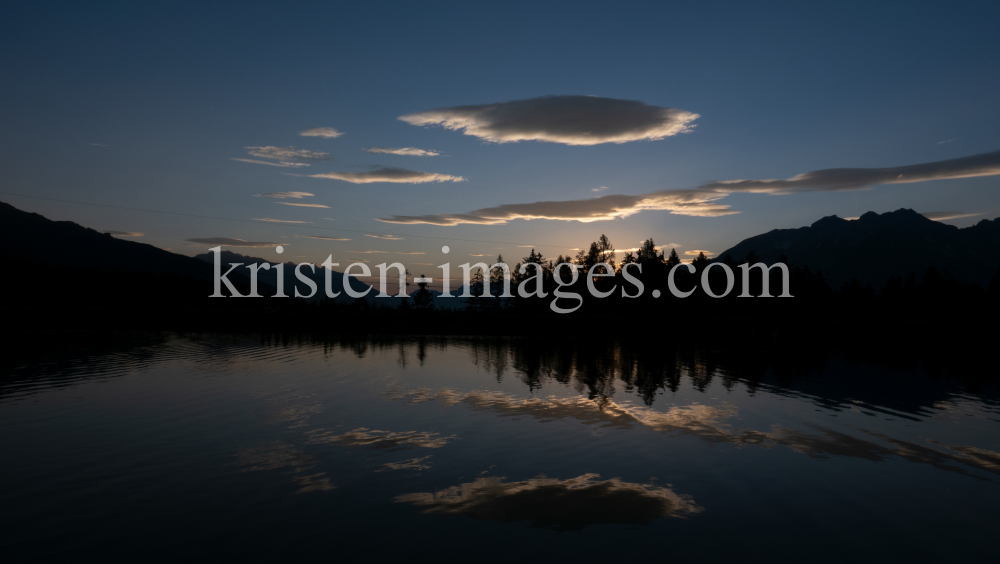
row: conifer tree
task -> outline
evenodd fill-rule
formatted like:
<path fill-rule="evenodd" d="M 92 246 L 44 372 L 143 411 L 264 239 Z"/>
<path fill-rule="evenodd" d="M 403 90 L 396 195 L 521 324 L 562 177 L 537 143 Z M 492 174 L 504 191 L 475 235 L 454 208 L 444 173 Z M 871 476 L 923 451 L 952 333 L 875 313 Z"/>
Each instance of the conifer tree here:
<path fill-rule="evenodd" d="M 433 293 L 427 289 L 428 283 L 426 282 L 418 282 L 418 291 L 413 296 L 414 308 L 418 310 L 429 311 L 434 309 L 434 305 L 433 301 L 434 297 Z M 425 278 L 422 273 L 419 278 Z"/>
<path fill-rule="evenodd" d="M 675 248 L 672 248 L 668 257 L 665 261 L 665 265 L 670 268 L 672 268 L 681 262 Z"/>
<path fill-rule="evenodd" d="M 704 252 L 699 252 L 698 256 L 691 262 L 699 272 L 705 268 L 709 263 L 709 261 Z"/>
<path fill-rule="evenodd" d="M 657 252 L 655 244 L 652 238 L 650 238 L 643 242 L 638 251 L 636 262 L 642 263 L 648 260 L 652 260 L 659 259 L 660 257 Z"/>

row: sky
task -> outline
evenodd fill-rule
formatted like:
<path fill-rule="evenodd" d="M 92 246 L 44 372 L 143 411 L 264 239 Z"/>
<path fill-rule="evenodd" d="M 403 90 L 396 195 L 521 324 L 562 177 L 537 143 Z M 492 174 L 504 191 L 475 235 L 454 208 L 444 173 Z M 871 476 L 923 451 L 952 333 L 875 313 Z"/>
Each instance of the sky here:
<path fill-rule="evenodd" d="M 512 264 L 534 247 L 549 258 L 571 254 L 605 233 L 618 250 L 634 248 L 647 238 L 681 253 L 719 253 L 746 238 L 775 229 L 806 226 L 825 216 L 853 217 L 907 207 L 961 227 L 1000 216 L 1000 33 L 1000 5 L 993 3 L 548 3 L 99 3 L 5 3 L 0 21 L 0 171 L 0 201 L 191 256 L 222 242 L 235 252 L 293 262 L 402 262 L 413 275 L 435 275 L 435 264 L 495 259 L 500 253 Z"/>

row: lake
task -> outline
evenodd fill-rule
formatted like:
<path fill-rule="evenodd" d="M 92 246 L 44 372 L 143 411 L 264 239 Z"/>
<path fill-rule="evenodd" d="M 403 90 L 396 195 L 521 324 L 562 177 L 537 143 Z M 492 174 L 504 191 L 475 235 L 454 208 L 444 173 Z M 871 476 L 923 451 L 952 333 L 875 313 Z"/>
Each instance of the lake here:
<path fill-rule="evenodd" d="M 790 562 L 897 561 L 983 561 L 994 558 L 1000 509 L 1000 388 L 989 364 L 817 351 L 785 352 L 674 346 L 649 341 L 503 339 L 126 334 L 46 337 L 33 347 L 13 347 L 0 366 L 0 548 L 19 559 L 99 557 L 114 560 L 205 559 L 273 560 L 306 556 L 342 561 L 379 560 L 560 561 L 635 558 Z"/>

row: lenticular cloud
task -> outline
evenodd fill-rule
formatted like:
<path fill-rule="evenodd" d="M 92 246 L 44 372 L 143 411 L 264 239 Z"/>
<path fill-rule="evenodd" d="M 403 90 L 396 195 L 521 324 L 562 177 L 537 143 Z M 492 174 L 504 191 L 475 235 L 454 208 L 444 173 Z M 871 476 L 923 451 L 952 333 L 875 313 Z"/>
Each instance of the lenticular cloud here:
<path fill-rule="evenodd" d="M 652 106 L 638 101 L 575 95 L 544 97 L 490 104 L 446 107 L 400 116 L 400 120 L 419 126 L 437 125 L 497 143 L 533 140 L 571 145 L 592 145 L 658 139 L 692 131 L 691 122 L 698 118 L 698 114 L 672 108 Z"/>
<path fill-rule="evenodd" d="M 903 184 L 938 180 L 1000 175 L 1000 150 L 976 155 L 913 165 L 879 168 L 845 168 L 825 169 L 804 173 L 788 179 L 732 180 L 711 183 L 700 186 L 699 190 L 727 193 L 743 192 L 777 194 L 817 191 L 834 191 L 855 190 L 882 184 Z"/>
<path fill-rule="evenodd" d="M 466 178 L 459 176 L 410 170 L 393 167 L 381 167 L 370 171 L 362 172 L 328 172 L 309 176 L 313 178 L 331 179 L 344 181 L 356 184 L 381 183 L 398 183 L 419 184 L 433 182 L 462 182 Z"/>
<path fill-rule="evenodd" d="M 395 215 L 377 220 L 388 223 L 407 224 L 428 224 L 446 226 L 465 224 L 503 224 L 516 219 L 542 219 L 587 222 L 606 220 L 629 216 L 644 210 L 666 210 L 678 215 L 703 216 L 712 217 L 737 213 L 725 205 L 713 203 L 726 195 L 687 190 L 661 191 L 638 195 L 611 195 L 580 200 L 552 201 L 504 205 L 476 210 L 462 214 L 439 214 L 415 216 L 405 216 Z"/>
<path fill-rule="evenodd" d="M 734 193 L 790 194 L 800 192 L 857 190 L 880 184 L 903 184 L 938 180 L 1000 175 L 1000 151 L 959 158 L 899 167 L 826 169 L 804 173 L 788 179 L 732 180 L 708 183 L 691 190 L 664 190 L 638 195 L 609 195 L 590 199 L 509 204 L 457 214 L 435 214 L 412 216 L 395 215 L 377 220 L 390 223 L 452 226 L 462 224 L 503 224 L 515 219 L 540 219 L 591 222 L 625 217 L 646 210 L 661 210 L 680 215 L 714 217 L 739 213 L 716 201 Z M 940 220 L 977 215 L 958 212 L 933 212 L 931 219 Z"/>

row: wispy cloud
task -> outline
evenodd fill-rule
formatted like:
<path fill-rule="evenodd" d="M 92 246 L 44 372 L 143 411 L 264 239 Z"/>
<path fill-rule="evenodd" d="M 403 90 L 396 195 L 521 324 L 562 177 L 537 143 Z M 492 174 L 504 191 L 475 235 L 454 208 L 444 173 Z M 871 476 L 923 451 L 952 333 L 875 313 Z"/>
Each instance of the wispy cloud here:
<path fill-rule="evenodd" d="M 591 145 L 646 140 L 656 140 L 690 131 L 694 126 L 690 123 L 698 118 L 697 114 L 672 108 L 652 106 L 636 101 L 577 95 L 560 95 L 489 104 L 446 107 L 400 116 L 400 120 L 419 126 L 438 125 L 489 141 L 501 143 L 531 140 L 576 145 Z"/>
<path fill-rule="evenodd" d="M 103 147 L 107 147 L 108 145 L 100 143 L 92 142 L 87 144 L 91 146 Z"/>
<path fill-rule="evenodd" d="M 118 237 L 142 237 L 144 234 L 140 232 L 130 232 L 110 230 L 103 233 Z"/>
<path fill-rule="evenodd" d="M 369 237 L 386 240 L 401 240 L 404 238 L 390 235 L 366 234 L 367 237 Z"/>
<path fill-rule="evenodd" d="M 348 241 L 353 240 L 348 238 L 338 238 L 322 236 L 303 236 L 304 238 L 320 240 L 335 241 Z"/>
<path fill-rule="evenodd" d="M 423 252 L 398 252 L 394 254 L 407 255 L 423 255 L 427 253 Z"/>
<path fill-rule="evenodd" d="M 957 141 L 957 139 L 947 139 L 949 140 L 945 140 L 937 142 L 938 145 L 941 145 Z"/>
<path fill-rule="evenodd" d="M 293 162 L 305 160 L 309 161 L 320 160 L 329 160 L 330 156 L 328 153 L 303 149 L 299 149 L 293 146 L 283 147 L 265 146 L 259 147 L 246 147 L 249 155 L 260 158 L 281 161 Z"/>
<path fill-rule="evenodd" d="M 942 212 L 930 212 L 922 213 L 920 214 L 927 218 L 936 221 L 944 221 L 954 219 L 984 215 L 982 212 L 974 213 L 970 213 L 955 211 L 944 211 Z"/>
<path fill-rule="evenodd" d="M 278 192 L 274 193 L 259 194 L 255 196 L 261 197 L 265 197 L 281 199 L 289 198 L 300 199 L 306 197 L 311 197 L 315 195 L 311 193 L 301 192 Z"/>
<path fill-rule="evenodd" d="M 602 186 L 600 187 L 591 189 L 592 192 L 599 192 L 603 191 L 608 190 L 608 187 L 606 186 Z"/>
<path fill-rule="evenodd" d="M 359 251 L 353 250 L 351 251 L 347 251 L 348 253 L 363 254 L 389 254 L 389 251 L 370 250 L 366 251 Z"/>
<path fill-rule="evenodd" d="M 283 202 L 274 202 L 277 204 L 291 206 L 301 207 L 320 208 L 329 208 L 329 206 L 318 204 L 303 203 Z"/>
<path fill-rule="evenodd" d="M 340 132 L 334 128 L 330 127 L 316 127 L 303 130 L 299 132 L 300 136 L 310 137 L 333 138 L 343 135 L 343 132 Z"/>
<path fill-rule="evenodd" d="M 447 226 L 463 224 L 503 224 L 516 219 L 541 219 L 590 222 L 629 216 L 644 210 L 667 210 L 674 214 L 700 216 L 718 216 L 736 213 L 726 205 L 713 203 L 726 195 L 687 190 L 663 191 L 633 196 L 621 195 L 610 195 L 581 200 L 549 201 L 520 204 L 510 204 L 476 210 L 463 214 L 440 214 L 416 216 L 403 216 L 397 215 L 377 220 L 388 223 L 409 224 L 429 224 Z"/>
<path fill-rule="evenodd" d="M 245 147 L 249 155 L 258 159 L 234 158 L 230 160 L 273 166 L 296 168 L 309 166 L 308 162 L 302 161 L 321 161 L 330 159 L 330 155 L 324 152 L 301 149 L 293 147 L 258 146 L 260 147 Z"/>
<path fill-rule="evenodd" d="M 504 205 L 457 214 L 435 214 L 415 216 L 395 215 L 377 220 L 389 223 L 410 224 L 427 224 L 447 226 L 463 224 L 502 224 L 515 219 L 545 219 L 587 222 L 607 220 L 629 216 L 644 210 L 661 210 L 680 215 L 711 217 L 733 214 L 738 212 L 717 201 L 733 193 L 790 194 L 802 192 L 858 190 L 881 184 L 903 184 L 935 180 L 1000 175 L 1000 150 L 978 155 L 915 165 L 884 168 L 850 168 L 830 169 L 808 172 L 785 180 L 731 180 L 708 183 L 691 190 L 666 190 L 632 196 L 624 195 L 610 195 L 582 200 L 552 201 Z"/>
<path fill-rule="evenodd" d="M 699 254 L 704 253 L 706 257 L 712 258 L 716 254 L 706 250 L 690 250 L 684 252 L 684 255 L 689 256 L 697 257 Z"/>
<path fill-rule="evenodd" d="M 284 220 L 268 218 L 253 218 L 254 220 L 259 221 L 279 223 L 301 224 L 306 223 L 312 223 L 306 221 Z"/>
<path fill-rule="evenodd" d="M 945 179 L 952 179 L 996 175 L 1000 174 L 1000 150 L 977 155 L 914 165 L 883 168 L 846 168 L 826 169 L 804 173 L 788 179 L 730 180 L 705 184 L 697 189 L 726 194 L 741 192 L 775 194 L 785 194 L 798 192 L 855 190 L 883 184 L 903 184 Z"/>
<path fill-rule="evenodd" d="M 428 150 L 424 150 L 412 147 L 400 148 L 392 148 L 372 147 L 364 150 L 373 153 L 390 154 L 394 155 L 411 156 L 440 156 L 439 152 Z"/>
<path fill-rule="evenodd" d="M 382 167 L 371 171 L 363 172 L 332 172 L 312 175 L 308 175 L 313 178 L 335 179 L 357 184 L 362 184 L 382 182 L 393 183 L 405 183 L 416 184 L 434 182 L 461 182 L 467 180 L 462 177 L 436 173 L 414 171 L 392 167 Z"/>
<path fill-rule="evenodd" d="M 196 238 L 186 239 L 187 242 L 215 246 L 246 247 L 276 247 L 280 245 L 288 245 L 289 243 L 262 242 L 248 241 L 240 239 L 220 237 L 213 237 L 209 238 Z"/>
<path fill-rule="evenodd" d="M 238 158 L 231 158 L 231 160 L 250 163 L 281 167 L 306 167 L 310 165 L 303 163 L 281 162 L 271 162 L 252 159 Z"/>

